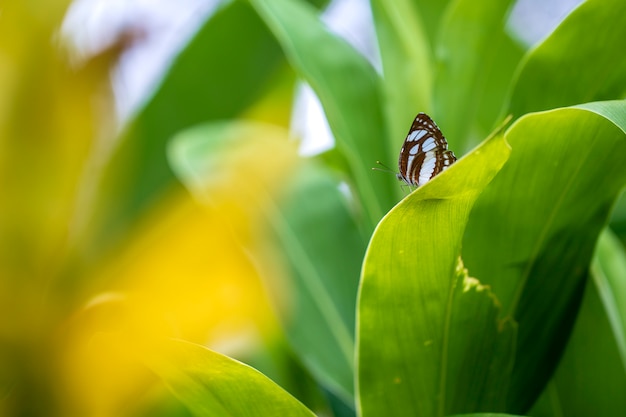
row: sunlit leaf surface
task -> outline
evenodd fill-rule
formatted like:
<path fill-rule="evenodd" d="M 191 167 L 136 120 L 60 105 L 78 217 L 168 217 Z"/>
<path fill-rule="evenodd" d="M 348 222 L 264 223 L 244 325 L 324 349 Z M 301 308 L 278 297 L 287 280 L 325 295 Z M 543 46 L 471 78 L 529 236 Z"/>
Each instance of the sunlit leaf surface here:
<path fill-rule="evenodd" d="M 357 334 L 358 393 L 361 415 L 365 417 L 389 414 L 397 416 L 424 415 L 442 416 L 451 412 L 502 409 L 507 387 L 506 380 L 513 356 L 515 324 L 500 316 L 498 300 L 470 269 L 469 276 L 459 261 L 462 237 L 470 210 L 476 198 L 506 161 L 509 150 L 501 136 L 486 142 L 433 180 L 412 193 L 387 214 L 378 226 L 372 238 L 365 259 L 358 305 Z"/>
<path fill-rule="evenodd" d="M 297 400 L 261 373 L 244 364 L 197 345 L 182 341 L 174 340 L 155 346 L 153 351 L 144 353 L 144 361 L 197 416 L 227 417 L 231 416 L 246 417 L 273 417 L 277 416 L 294 417 L 314 417 L 314 414 Z"/>
<path fill-rule="evenodd" d="M 493 182 L 478 199 L 470 217 L 463 243 L 463 258 L 470 271 L 491 287 L 501 302 L 504 311 L 519 323 L 518 348 L 509 401 L 512 410 L 525 411 L 532 403 L 550 377 L 569 334 L 580 303 L 596 239 L 607 220 L 610 209 L 626 181 L 626 171 L 620 161 L 626 150 L 626 142 L 623 128 L 626 114 L 626 102 L 613 101 L 526 115 L 509 128 L 506 137 L 512 148 L 511 158 Z"/>

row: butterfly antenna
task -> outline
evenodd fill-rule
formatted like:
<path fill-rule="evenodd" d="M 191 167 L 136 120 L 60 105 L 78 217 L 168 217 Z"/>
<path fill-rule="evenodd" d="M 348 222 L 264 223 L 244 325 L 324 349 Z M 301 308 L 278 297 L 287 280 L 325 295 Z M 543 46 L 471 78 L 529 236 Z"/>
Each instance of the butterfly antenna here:
<path fill-rule="evenodd" d="M 377 164 L 381 166 L 383 168 L 376 167 L 372 167 L 372 170 L 376 170 L 378 171 L 391 173 L 395 175 L 397 173 L 391 169 L 380 161 L 377 160 L 376 163 Z"/>

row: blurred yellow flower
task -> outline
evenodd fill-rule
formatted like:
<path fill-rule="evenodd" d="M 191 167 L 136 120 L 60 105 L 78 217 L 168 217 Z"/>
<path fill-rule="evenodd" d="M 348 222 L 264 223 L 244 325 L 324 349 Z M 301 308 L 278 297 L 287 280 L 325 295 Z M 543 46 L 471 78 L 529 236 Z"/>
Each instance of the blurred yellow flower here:
<path fill-rule="evenodd" d="M 268 191 L 262 188 L 244 195 L 238 187 L 243 175 L 255 178 L 263 171 L 266 186 L 279 185 L 291 167 L 289 160 L 295 158 L 295 147 L 287 146 L 283 152 L 269 146 L 261 157 L 270 162 L 249 170 L 241 168 L 250 161 L 245 150 L 224 175 L 234 182 L 223 184 L 224 193 L 212 195 L 215 204 L 211 209 L 193 200 L 189 194 L 179 190 L 158 200 L 123 242 L 106 255 L 81 253 L 81 245 L 92 237 L 84 219 L 91 218 L 91 198 L 98 193 L 98 169 L 93 166 L 103 136 L 113 130 L 105 125 L 113 118 L 108 76 L 127 40 L 123 39 L 78 68 L 69 65 L 63 48 L 54 40 L 67 2 L 46 2 L 10 2 L 0 7 L 0 189 L 3 197 L 0 206 L 0 415 L 80 415 L 105 416 L 126 414 L 151 382 L 150 375 L 126 353 L 95 338 L 102 333 L 113 333 L 130 344 L 147 345 L 156 337 L 177 337 L 216 346 L 243 335 L 253 344 L 275 331 L 276 324 L 257 273 L 241 244 L 260 221 L 256 200 Z"/>

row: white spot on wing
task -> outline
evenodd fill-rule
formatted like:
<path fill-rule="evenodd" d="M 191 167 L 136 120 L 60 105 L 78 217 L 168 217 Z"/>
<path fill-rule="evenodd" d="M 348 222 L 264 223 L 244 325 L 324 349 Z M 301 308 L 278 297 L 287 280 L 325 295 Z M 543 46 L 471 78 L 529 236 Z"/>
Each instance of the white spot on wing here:
<path fill-rule="evenodd" d="M 409 155 L 407 159 L 407 165 L 406 172 L 409 173 L 411 172 L 412 165 L 415 158 L 415 155 Z"/>
<path fill-rule="evenodd" d="M 430 152 L 426 152 L 425 159 L 419 171 L 419 184 L 422 185 L 430 180 L 433 176 L 437 159 L 437 154 L 431 150 Z"/>
<path fill-rule="evenodd" d="M 422 151 L 425 152 L 431 151 L 436 148 L 436 144 L 434 139 L 435 138 L 431 137 L 427 139 L 426 139 L 422 145 Z"/>
<path fill-rule="evenodd" d="M 435 167 L 435 163 L 437 160 L 433 152 L 429 152 L 427 153 L 426 154 L 426 158 L 425 158 L 423 163 L 422 164 L 423 167 Z"/>
<path fill-rule="evenodd" d="M 416 130 L 412 132 L 411 132 L 406 139 L 407 142 L 411 142 L 416 141 L 420 139 L 429 132 L 425 131 L 427 130 Z"/>

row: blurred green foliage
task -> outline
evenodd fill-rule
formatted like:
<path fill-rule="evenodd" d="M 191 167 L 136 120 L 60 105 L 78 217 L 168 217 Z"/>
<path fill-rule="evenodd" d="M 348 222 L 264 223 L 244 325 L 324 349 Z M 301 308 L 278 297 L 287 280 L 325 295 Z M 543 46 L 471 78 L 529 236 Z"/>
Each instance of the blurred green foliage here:
<path fill-rule="evenodd" d="M 110 155 L 98 155 L 102 113 L 92 106 L 124 46 L 120 42 L 76 70 L 51 41 L 67 4 L 53 1 L 46 18 L 29 3 L 1 6 L 0 178 L 2 182 L 0 285 L 0 415 L 231 415 L 440 416 L 456 414 L 553 416 L 620 415 L 626 406 L 626 339 L 624 222 L 626 204 L 617 202 L 626 182 L 626 56 L 622 52 L 626 31 L 626 4 L 619 0 L 587 0 L 569 14 L 550 34 L 532 48 L 517 43 L 506 25 L 514 1 L 370 1 L 382 64 L 382 75 L 350 45 L 325 27 L 315 6 L 300 0 L 224 1 L 177 56 L 158 87 L 120 134 Z M 427 111 L 438 123 L 460 160 L 448 170 L 404 199 L 394 177 L 371 171 L 376 161 L 394 161 L 410 122 L 418 111 Z M 336 141 L 336 148 L 316 157 L 299 157 L 287 131 L 295 79 L 306 81 L 319 97 Z M 244 349 L 219 349 L 256 365 L 272 380 L 246 365 L 190 342 L 217 347 L 243 339 Z M 509 113 L 514 123 L 484 141 Z M 270 293 L 274 309 L 265 304 L 265 290 Z"/>

